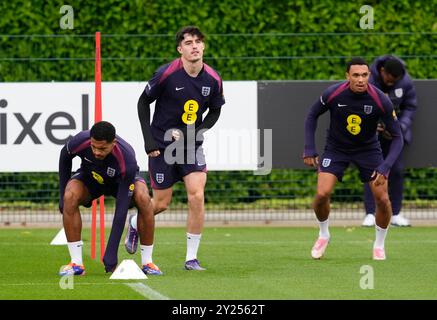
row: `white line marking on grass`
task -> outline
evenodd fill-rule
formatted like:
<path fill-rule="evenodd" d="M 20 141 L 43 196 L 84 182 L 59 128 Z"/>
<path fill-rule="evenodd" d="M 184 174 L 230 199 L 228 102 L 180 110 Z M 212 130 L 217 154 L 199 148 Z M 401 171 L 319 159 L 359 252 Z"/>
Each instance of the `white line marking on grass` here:
<path fill-rule="evenodd" d="M 138 293 L 150 300 L 169 300 L 171 299 L 167 297 L 152 289 L 146 285 L 142 283 L 123 283 Z"/>
<path fill-rule="evenodd" d="M 4 283 L 0 284 L 0 286 L 42 286 L 50 286 L 55 285 L 53 286 L 58 286 L 58 282 L 54 282 L 52 283 L 8 283 Z M 77 284 L 82 285 L 119 285 L 119 283 L 83 283 L 77 282 Z"/>
<path fill-rule="evenodd" d="M 170 300 L 170 298 L 165 296 L 154 290 L 142 283 L 123 283 L 146 298 L 150 300 Z M 52 283 L 8 283 L 10 284 L 4 283 L 0 283 L 0 287 L 28 286 L 56 286 L 59 284 L 56 282 Z M 121 283 L 115 283 L 117 282 L 109 283 L 88 283 L 84 282 L 82 283 L 78 282 L 79 287 L 81 285 L 103 286 L 110 285 L 118 285 L 123 284 Z"/>

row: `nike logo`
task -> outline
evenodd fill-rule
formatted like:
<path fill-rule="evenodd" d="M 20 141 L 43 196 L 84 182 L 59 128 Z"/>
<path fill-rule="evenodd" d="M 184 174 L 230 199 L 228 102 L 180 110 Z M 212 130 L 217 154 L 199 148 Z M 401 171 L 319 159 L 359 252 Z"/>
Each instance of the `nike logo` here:
<path fill-rule="evenodd" d="M 92 163 L 92 161 L 85 157 L 84 156 L 84 160 L 85 160 Z"/>
<path fill-rule="evenodd" d="M 177 92 L 178 91 L 184 89 L 184 87 L 177 87 L 175 88 Z"/>
<path fill-rule="evenodd" d="M 342 104 L 338 103 L 338 107 L 344 107 L 348 105 L 346 104 Z"/>

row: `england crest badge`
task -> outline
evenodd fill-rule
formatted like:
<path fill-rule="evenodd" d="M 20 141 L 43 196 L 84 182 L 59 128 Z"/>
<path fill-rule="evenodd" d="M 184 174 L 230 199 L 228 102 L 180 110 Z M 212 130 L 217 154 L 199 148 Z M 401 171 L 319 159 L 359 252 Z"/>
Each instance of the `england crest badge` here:
<path fill-rule="evenodd" d="M 364 105 L 364 110 L 365 114 L 370 114 L 372 112 L 373 108 L 373 106 L 371 105 Z"/>
<path fill-rule="evenodd" d="M 331 161 L 332 160 L 328 158 L 324 158 L 322 162 L 322 166 L 324 167 L 328 167 L 330 165 Z"/>
<path fill-rule="evenodd" d="M 396 88 L 394 91 L 395 95 L 397 98 L 401 98 L 403 95 L 403 88 Z"/>
<path fill-rule="evenodd" d="M 157 173 L 156 176 L 156 182 L 160 184 L 164 181 L 164 174 L 162 173 Z"/>
<path fill-rule="evenodd" d="M 107 169 L 107 175 L 110 177 L 114 177 L 116 172 L 117 171 L 113 168 L 109 167 Z"/>
<path fill-rule="evenodd" d="M 202 95 L 204 96 L 208 96 L 210 93 L 210 87 L 204 87 L 203 85 L 202 90 Z"/>

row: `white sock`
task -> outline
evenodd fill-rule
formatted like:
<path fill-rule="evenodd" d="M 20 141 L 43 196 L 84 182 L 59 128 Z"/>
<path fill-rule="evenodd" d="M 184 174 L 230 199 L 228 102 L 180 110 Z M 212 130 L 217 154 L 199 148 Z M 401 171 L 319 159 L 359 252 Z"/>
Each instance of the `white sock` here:
<path fill-rule="evenodd" d="M 82 257 L 82 253 L 83 241 L 81 240 L 74 242 L 67 242 L 68 246 L 68 248 L 71 258 L 71 262 L 76 264 L 79 265 L 83 265 Z"/>
<path fill-rule="evenodd" d="M 328 239 L 330 238 L 329 227 L 329 218 L 322 222 L 320 221 L 318 221 L 320 230 L 319 231 L 319 237 L 321 238 Z"/>
<path fill-rule="evenodd" d="M 388 228 L 384 229 L 376 225 L 375 224 L 376 235 L 376 239 L 374 243 L 374 248 L 384 248 L 385 239 L 387 234 Z"/>
<path fill-rule="evenodd" d="M 138 214 L 135 214 L 130 221 L 131 226 L 136 230 L 137 230 L 137 218 Z"/>
<path fill-rule="evenodd" d="M 140 243 L 141 257 L 142 265 L 145 265 L 153 262 L 152 258 L 153 248 L 154 247 L 152 243 L 152 245 L 141 245 Z"/>
<path fill-rule="evenodd" d="M 186 261 L 197 259 L 197 252 L 199 247 L 201 236 L 201 234 L 195 234 L 187 233 L 187 244 Z"/>

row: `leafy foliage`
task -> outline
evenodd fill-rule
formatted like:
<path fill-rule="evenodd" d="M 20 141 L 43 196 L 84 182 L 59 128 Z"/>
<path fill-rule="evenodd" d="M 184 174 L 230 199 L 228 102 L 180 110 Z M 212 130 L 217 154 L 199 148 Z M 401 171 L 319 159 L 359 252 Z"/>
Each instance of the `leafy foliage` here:
<path fill-rule="evenodd" d="M 434 14 L 437 10 L 437 0 L 369 1 L 365 3 L 373 7 L 374 17 L 373 29 L 360 29 L 360 21 L 365 14 L 359 12 L 363 3 L 335 1 L 298 0 L 292 1 L 277 0 L 223 1 L 139 0 L 133 1 L 109 0 L 100 2 L 80 1 L 70 1 L 74 11 L 74 30 L 64 30 L 58 25 L 62 15 L 59 11 L 64 1 L 30 1 L 0 2 L 0 35 L 16 35 L 20 37 L 0 36 L 0 81 L 93 81 L 94 33 L 99 30 L 102 34 L 102 56 L 103 80 L 108 81 L 146 81 L 158 66 L 176 57 L 174 35 L 181 26 L 191 24 L 198 25 L 207 35 L 206 61 L 220 71 L 224 80 L 242 80 L 339 79 L 343 77 L 345 60 L 352 56 L 364 56 L 370 61 L 376 56 L 389 52 L 404 57 L 414 78 L 437 78 L 437 67 L 435 54 L 437 45 L 437 25 Z M 32 37 L 35 33 L 46 36 Z"/>

